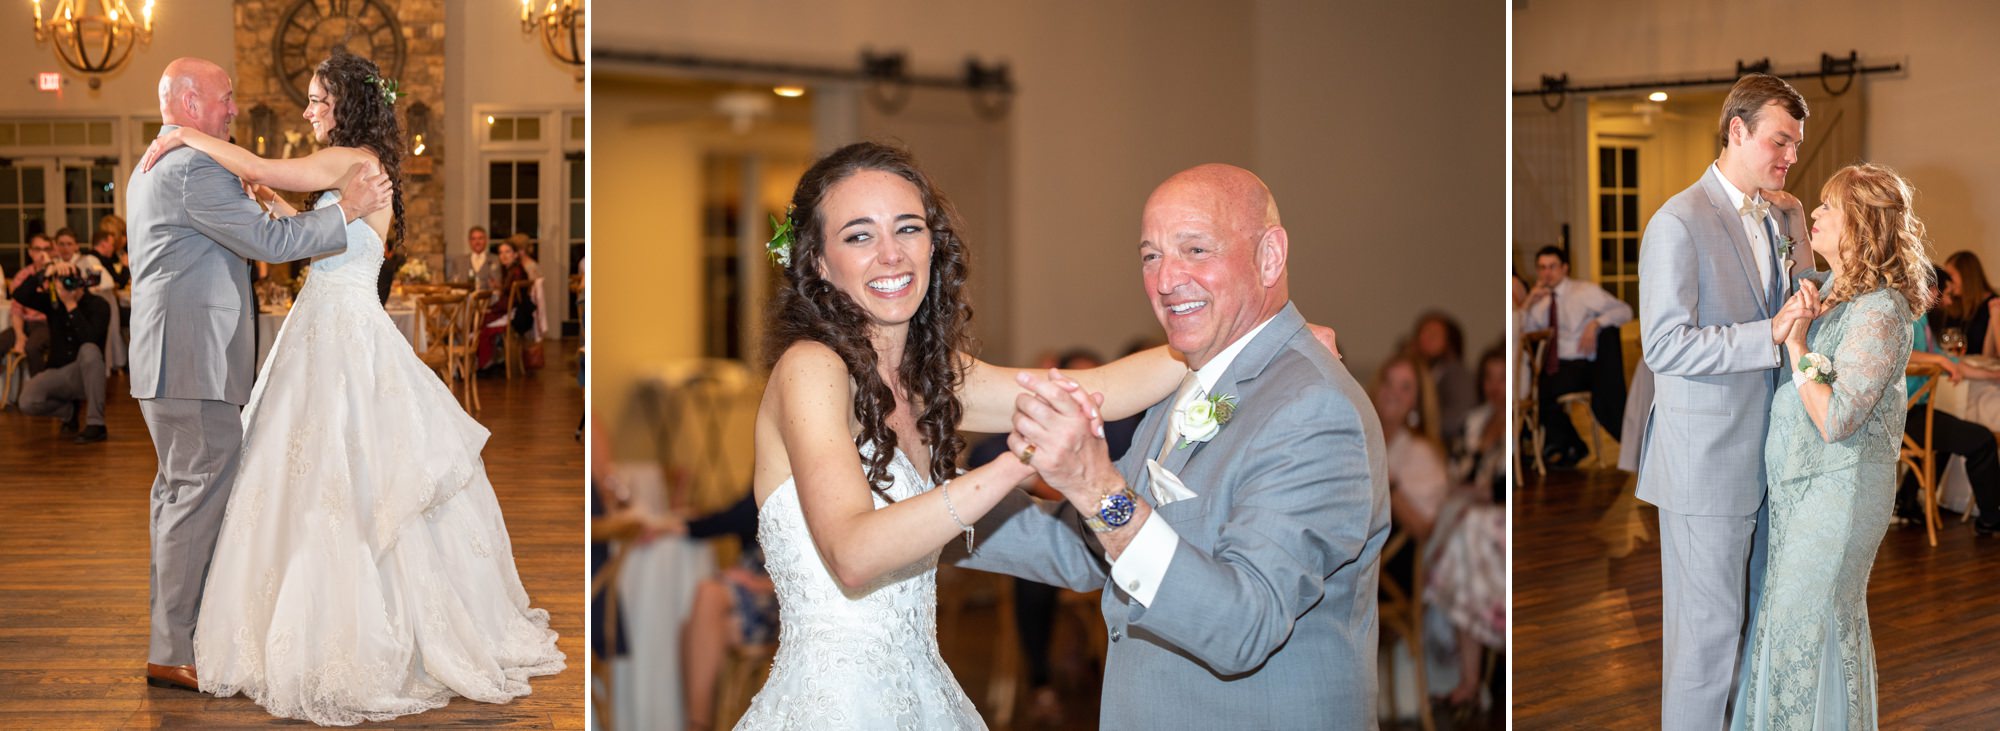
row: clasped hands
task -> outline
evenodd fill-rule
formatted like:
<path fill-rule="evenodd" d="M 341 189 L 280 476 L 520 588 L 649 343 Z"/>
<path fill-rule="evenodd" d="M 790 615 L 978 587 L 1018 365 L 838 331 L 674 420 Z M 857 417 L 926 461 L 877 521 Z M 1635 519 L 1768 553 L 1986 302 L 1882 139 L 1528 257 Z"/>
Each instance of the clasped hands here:
<path fill-rule="evenodd" d="M 1046 376 L 1022 372 L 1016 379 L 1025 391 L 1017 396 L 1012 431 L 1007 438 L 1010 451 L 1039 474 L 1045 482 L 1077 507 L 1094 511 L 1100 498 L 1122 489 L 1122 479 L 1109 458 L 1099 408 L 1105 399 L 1101 393 L 1091 393 L 1056 369 L 1048 369 Z"/>
<path fill-rule="evenodd" d="M 1794 356 L 1806 353 L 1806 335 L 1812 321 L 1825 312 L 1825 308 L 1820 298 L 1817 285 L 1813 280 L 1800 280 L 1800 286 L 1786 301 L 1774 318 L 1772 330 L 1774 343 L 1784 345 L 1793 351 Z"/>

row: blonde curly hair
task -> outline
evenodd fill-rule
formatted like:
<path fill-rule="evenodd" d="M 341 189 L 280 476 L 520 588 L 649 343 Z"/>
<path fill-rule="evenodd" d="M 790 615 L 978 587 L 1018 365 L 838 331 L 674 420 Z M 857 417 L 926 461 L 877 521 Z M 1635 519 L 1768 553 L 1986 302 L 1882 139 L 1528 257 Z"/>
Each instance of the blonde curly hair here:
<path fill-rule="evenodd" d="M 1843 213 L 1841 256 L 1844 272 L 1823 297 L 1824 306 L 1830 307 L 1876 289 L 1887 288 L 1900 293 L 1914 315 L 1923 315 L 1934 303 L 1932 268 L 1926 250 L 1924 223 L 1912 212 L 1913 188 L 1900 175 L 1885 166 L 1865 162 L 1840 169 L 1824 185 L 1821 192 L 1822 203 Z"/>

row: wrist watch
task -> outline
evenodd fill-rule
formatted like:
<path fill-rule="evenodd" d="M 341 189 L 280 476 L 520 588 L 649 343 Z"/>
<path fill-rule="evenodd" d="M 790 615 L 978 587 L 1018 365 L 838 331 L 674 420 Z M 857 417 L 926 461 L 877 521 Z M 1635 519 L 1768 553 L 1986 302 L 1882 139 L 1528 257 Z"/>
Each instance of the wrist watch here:
<path fill-rule="evenodd" d="M 1111 532 L 1128 524 L 1137 510 L 1137 497 L 1128 486 L 1101 498 L 1095 515 L 1087 514 L 1083 516 L 1084 523 L 1093 531 L 1099 533 Z"/>

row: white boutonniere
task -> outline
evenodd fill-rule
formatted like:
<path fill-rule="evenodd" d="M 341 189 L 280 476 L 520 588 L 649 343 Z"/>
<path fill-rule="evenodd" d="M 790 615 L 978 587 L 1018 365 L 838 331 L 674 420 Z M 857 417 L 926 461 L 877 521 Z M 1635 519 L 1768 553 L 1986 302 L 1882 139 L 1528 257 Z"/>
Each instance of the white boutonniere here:
<path fill-rule="evenodd" d="M 1801 357 L 1796 366 L 1797 370 L 1809 381 L 1825 384 L 1831 384 L 1835 381 L 1837 374 L 1829 357 L 1816 352 L 1809 352 Z"/>
<path fill-rule="evenodd" d="M 1182 438 L 1179 448 L 1186 448 L 1196 443 L 1209 441 L 1231 419 L 1236 408 L 1237 401 L 1234 395 L 1213 394 L 1194 400 L 1175 411 L 1172 418 L 1176 433 Z"/>

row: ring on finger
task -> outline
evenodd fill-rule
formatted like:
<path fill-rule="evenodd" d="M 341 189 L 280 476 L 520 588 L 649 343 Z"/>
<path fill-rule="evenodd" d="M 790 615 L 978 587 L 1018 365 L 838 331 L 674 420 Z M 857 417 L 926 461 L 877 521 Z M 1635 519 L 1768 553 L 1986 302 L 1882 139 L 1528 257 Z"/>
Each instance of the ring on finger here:
<path fill-rule="evenodd" d="M 1036 451 L 1036 445 L 1030 444 L 1017 456 L 1023 464 L 1030 464 Z"/>

